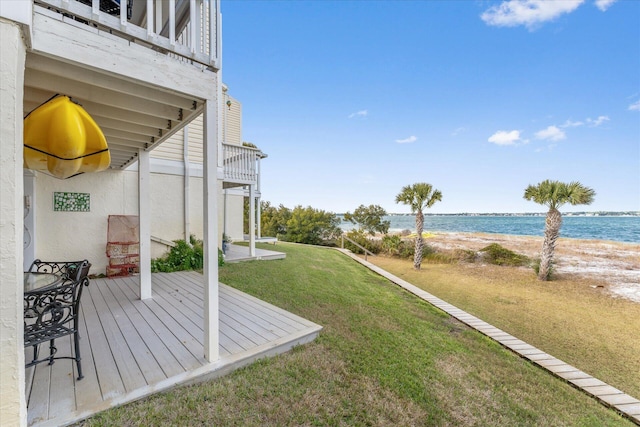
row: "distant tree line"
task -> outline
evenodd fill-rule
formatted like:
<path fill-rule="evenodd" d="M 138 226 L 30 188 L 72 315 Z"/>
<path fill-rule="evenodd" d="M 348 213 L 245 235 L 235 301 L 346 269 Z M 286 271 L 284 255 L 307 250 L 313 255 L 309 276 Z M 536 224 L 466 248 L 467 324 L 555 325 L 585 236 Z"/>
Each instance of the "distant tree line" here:
<path fill-rule="evenodd" d="M 384 208 L 377 205 L 361 205 L 352 212 L 344 213 L 344 219 L 354 224 L 355 228 L 345 233 L 344 247 L 358 253 L 362 247 L 375 254 L 384 253 L 394 256 L 413 257 L 413 269 L 420 270 L 423 256 L 433 254 L 433 249 L 424 244 L 423 236 L 424 222 L 424 210 L 442 200 L 442 193 L 430 184 L 425 182 L 404 186 L 396 197 L 395 201 L 409 206 L 416 219 L 416 231 L 413 244 L 397 235 L 388 235 L 390 222 L 383 219 L 387 214 Z M 265 201 L 261 206 L 261 224 L 262 234 L 266 236 L 275 236 L 280 240 L 299 243 L 334 246 L 343 234 L 340 217 L 333 213 L 309 207 L 297 206 L 292 210 L 282 205 L 276 207 Z M 562 221 L 559 207 L 565 204 L 578 205 L 588 205 L 594 201 L 595 191 L 577 182 L 565 183 L 556 181 L 546 180 L 534 185 L 530 185 L 525 189 L 524 198 L 549 207 L 546 218 L 544 239 L 540 259 L 533 265 L 540 280 L 549 280 L 552 272 L 555 246 L 560 233 Z M 504 248 L 488 247 L 482 250 L 489 253 L 503 265 L 508 258 L 511 264 L 524 262 L 516 254 L 504 252 Z M 470 258 L 472 254 L 458 254 L 462 258 Z"/>
<path fill-rule="evenodd" d="M 261 230 L 263 236 L 274 236 L 283 241 L 316 245 L 333 245 L 342 233 L 340 226 L 341 220 L 336 214 L 310 207 L 295 206 L 292 210 L 282 205 L 276 207 L 271 205 L 267 200 L 261 203 Z"/>

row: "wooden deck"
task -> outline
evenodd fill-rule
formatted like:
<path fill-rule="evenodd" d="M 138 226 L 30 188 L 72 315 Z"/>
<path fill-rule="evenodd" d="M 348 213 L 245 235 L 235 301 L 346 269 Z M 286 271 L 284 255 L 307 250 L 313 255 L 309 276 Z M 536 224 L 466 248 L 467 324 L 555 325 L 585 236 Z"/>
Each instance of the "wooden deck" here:
<path fill-rule="evenodd" d="M 78 382 L 74 362 L 70 360 L 58 360 L 50 367 L 46 363 L 27 369 L 26 392 L 28 407 L 28 425 L 33 426 L 64 425 L 87 417 L 97 412 L 165 390 L 179 384 L 186 384 L 224 375 L 255 360 L 284 352 L 296 345 L 312 341 L 321 330 L 320 326 L 220 283 L 220 361 L 208 364 L 203 357 L 203 276 L 194 272 L 176 273 L 157 273 L 152 275 L 153 299 L 142 301 L 137 298 L 138 278 L 134 277 L 107 279 L 92 279 L 82 298 L 81 350 L 84 379 Z M 69 340 L 57 340 L 59 355 L 70 354 L 72 345 Z M 25 356 L 29 361 L 31 351 L 27 349 Z"/>

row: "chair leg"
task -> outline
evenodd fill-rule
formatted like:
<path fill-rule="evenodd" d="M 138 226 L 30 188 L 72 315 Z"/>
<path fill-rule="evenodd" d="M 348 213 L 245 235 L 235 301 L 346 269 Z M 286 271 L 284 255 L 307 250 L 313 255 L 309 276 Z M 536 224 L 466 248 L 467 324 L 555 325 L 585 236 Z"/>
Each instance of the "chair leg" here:
<path fill-rule="evenodd" d="M 80 348 L 79 342 L 80 338 L 78 333 L 76 332 L 74 335 L 75 354 L 75 358 L 77 366 L 78 374 L 78 380 L 81 380 L 83 377 L 81 365 L 81 361 Z"/>
<path fill-rule="evenodd" d="M 33 345 L 33 358 L 32 362 L 35 362 L 38 358 L 39 349 L 39 345 Z"/>
<path fill-rule="evenodd" d="M 55 339 L 51 339 L 53 340 L 50 340 L 50 350 L 49 365 L 52 365 L 54 362 L 54 356 L 57 351 L 57 349 L 55 346 Z"/>

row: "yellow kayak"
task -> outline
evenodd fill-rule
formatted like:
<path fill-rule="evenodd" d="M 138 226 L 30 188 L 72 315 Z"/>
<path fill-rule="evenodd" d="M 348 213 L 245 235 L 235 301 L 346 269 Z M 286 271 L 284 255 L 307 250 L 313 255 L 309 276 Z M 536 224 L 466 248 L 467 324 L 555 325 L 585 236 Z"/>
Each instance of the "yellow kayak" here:
<path fill-rule="evenodd" d="M 88 113 L 79 105 L 75 103 L 67 96 L 56 96 L 31 112 L 24 120 L 24 167 L 31 170 L 48 171 L 51 175 L 63 179 L 82 173 L 103 171 L 110 166 L 110 156 L 106 140 L 102 131 Z"/>

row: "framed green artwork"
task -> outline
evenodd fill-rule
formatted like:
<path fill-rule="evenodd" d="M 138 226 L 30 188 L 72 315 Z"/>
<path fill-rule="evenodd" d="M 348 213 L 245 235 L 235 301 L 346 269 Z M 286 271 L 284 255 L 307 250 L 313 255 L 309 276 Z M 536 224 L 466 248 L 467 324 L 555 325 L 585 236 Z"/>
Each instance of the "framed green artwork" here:
<path fill-rule="evenodd" d="M 77 212 L 90 212 L 90 193 L 59 192 L 54 192 L 53 205 L 54 211 Z"/>

